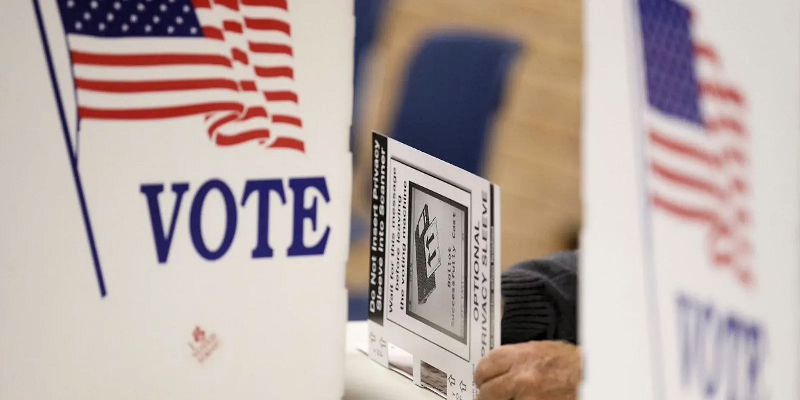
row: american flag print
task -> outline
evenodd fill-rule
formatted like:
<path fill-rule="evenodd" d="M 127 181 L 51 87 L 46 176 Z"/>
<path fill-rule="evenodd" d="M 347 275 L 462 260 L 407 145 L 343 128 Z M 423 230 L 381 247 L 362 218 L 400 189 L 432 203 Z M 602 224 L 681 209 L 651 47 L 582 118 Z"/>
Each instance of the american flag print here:
<path fill-rule="evenodd" d="M 708 265 L 731 272 L 744 287 L 752 285 L 750 192 L 749 173 L 749 138 L 745 121 L 747 100 L 735 83 L 727 79 L 722 56 L 710 41 L 703 37 L 702 17 L 684 4 L 673 0 L 638 0 L 644 73 L 645 98 L 644 117 L 646 139 L 648 196 L 653 211 L 679 221 L 685 226 L 701 226 L 707 229 Z"/>
<path fill-rule="evenodd" d="M 207 137 L 218 146 L 229 146 L 255 142 L 269 149 L 279 148 L 305 152 L 305 146 L 294 78 L 292 36 L 287 0 L 56 0 L 66 39 L 76 99 L 78 120 L 135 121 L 190 117 L 203 118 Z"/>

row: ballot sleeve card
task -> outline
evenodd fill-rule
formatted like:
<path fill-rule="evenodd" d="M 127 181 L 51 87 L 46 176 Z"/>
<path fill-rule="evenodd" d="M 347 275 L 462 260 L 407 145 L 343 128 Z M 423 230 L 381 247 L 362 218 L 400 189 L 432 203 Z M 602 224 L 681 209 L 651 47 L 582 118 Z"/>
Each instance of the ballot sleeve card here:
<path fill-rule="evenodd" d="M 477 394 L 472 378 L 477 362 L 499 343 L 500 302 L 499 297 L 500 248 L 499 233 L 500 218 L 499 187 L 484 179 L 375 132 L 372 139 L 373 154 L 370 253 L 369 354 L 374 360 L 411 378 L 417 386 L 425 387 L 449 399 L 475 399 Z M 400 364 L 397 354 L 412 362 L 410 370 L 394 367 Z M 445 379 L 425 379 L 433 376 Z"/>

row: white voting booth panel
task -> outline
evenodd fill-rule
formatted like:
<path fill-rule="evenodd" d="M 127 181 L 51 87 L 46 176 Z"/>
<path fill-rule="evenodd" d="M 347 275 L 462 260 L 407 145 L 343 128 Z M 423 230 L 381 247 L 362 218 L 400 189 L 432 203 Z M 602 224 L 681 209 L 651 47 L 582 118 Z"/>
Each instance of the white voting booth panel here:
<path fill-rule="evenodd" d="M 0 66 L 0 181 L 3 187 L 0 274 L 0 399 L 98 399 L 341 398 L 344 391 L 343 358 L 347 295 L 343 280 L 349 240 L 351 165 L 347 134 L 351 116 L 353 23 L 352 1 L 178 0 L 142 1 L 37 0 L 8 2 L 0 15 L 0 47 L 5 57 Z"/>
<path fill-rule="evenodd" d="M 585 102 L 583 126 L 583 199 L 585 220 L 581 266 L 581 339 L 586 360 L 582 399 L 790 399 L 798 396 L 800 262 L 798 256 L 800 187 L 800 81 L 800 4 L 796 1 L 776 1 L 768 5 L 744 1 L 627 0 L 599 1 L 585 1 Z"/>

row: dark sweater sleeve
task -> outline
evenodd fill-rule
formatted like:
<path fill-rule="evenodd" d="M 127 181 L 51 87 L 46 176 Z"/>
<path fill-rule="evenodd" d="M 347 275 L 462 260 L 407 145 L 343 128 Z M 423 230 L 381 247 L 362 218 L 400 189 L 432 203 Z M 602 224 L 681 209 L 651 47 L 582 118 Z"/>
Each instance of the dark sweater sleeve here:
<path fill-rule="evenodd" d="M 573 251 L 554 254 L 545 258 L 527 261 L 514 265 L 503 272 L 501 283 L 504 306 L 501 331 L 503 344 L 519 343 L 534 340 L 562 340 L 577 344 L 577 311 L 578 267 L 578 251 Z"/>

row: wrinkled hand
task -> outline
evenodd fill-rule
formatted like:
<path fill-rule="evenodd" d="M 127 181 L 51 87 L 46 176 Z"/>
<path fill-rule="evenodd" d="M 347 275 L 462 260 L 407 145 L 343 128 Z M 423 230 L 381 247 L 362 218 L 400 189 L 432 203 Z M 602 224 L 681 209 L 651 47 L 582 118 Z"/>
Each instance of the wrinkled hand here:
<path fill-rule="evenodd" d="M 581 378 L 581 357 L 579 348 L 569 343 L 552 341 L 534 341 L 530 342 L 503 346 L 492 351 L 482 359 L 477 367 L 474 378 L 479 390 L 479 400 L 572 400 L 577 399 L 577 391 Z"/>

